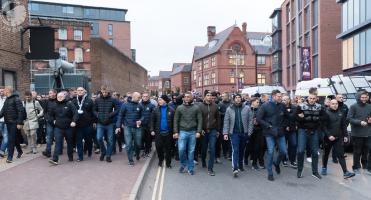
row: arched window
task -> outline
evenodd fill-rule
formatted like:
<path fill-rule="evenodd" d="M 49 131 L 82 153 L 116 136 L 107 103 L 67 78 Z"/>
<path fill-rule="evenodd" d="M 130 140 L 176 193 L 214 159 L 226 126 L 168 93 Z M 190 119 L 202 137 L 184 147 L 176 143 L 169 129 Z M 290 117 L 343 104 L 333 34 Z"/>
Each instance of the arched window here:
<path fill-rule="evenodd" d="M 75 56 L 75 62 L 79 63 L 83 62 L 83 49 L 81 48 L 77 48 L 74 50 Z"/>
<path fill-rule="evenodd" d="M 244 51 L 240 44 L 236 43 L 235 43 L 230 47 L 231 51 L 228 55 L 229 64 L 232 65 L 243 65 L 245 64 Z"/>

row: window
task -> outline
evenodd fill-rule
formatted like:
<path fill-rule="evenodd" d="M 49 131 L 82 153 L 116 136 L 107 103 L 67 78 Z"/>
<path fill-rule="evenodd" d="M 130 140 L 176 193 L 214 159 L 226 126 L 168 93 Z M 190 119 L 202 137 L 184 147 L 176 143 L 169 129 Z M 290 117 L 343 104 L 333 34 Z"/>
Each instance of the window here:
<path fill-rule="evenodd" d="M 366 12 L 365 14 L 366 10 L 366 1 L 369 1 L 367 0 L 360 0 L 360 23 L 363 23 L 366 19 Z"/>
<path fill-rule="evenodd" d="M 301 11 L 302 9 L 302 0 L 298 0 L 298 11 Z"/>
<path fill-rule="evenodd" d="M 108 24 L 108 35 L 111 36 L 113 35 L 113 25 L 112 24 Z"/>
<path fill-rule="evenodd" d="M 308 47 L 310 44 L 310 40 L 309 33 L 307 33 L 306 35 L 305 33 L 304 40 L 304 47 Z"/>
<path fill-rule="evenodd" d="M 189 77 L 183 77 L 183 83 L 186 85 L 190 84 L 189 83 Z"/>
<path fill-rule="evenodd" d="M 166 88 L 170 88 L 170 81 L 165 81 L 164 87 Z"/>
<path fill-rule="evenodd" d="M 366 64 L 366 32 L 361 32 L 360 35 L 360 64 L 362 65 Z"/>
<path fill-rule="evenodd" d="M 82 39 L 82 30 L 74 30 L 74 40 L 76 40 L 81 41 Z"/>
<path fill-rule="evenodd" d="M 230 83 L 235 83 L 235 81 L 236 75 L 234 70 L 232 68 L 229 74 L 229 78 L 230 82 L 229 80 Z"/>
<path fill-rule="evenodd" d="M 98 35 L 99 33 L 99 23 L 95 22 L 91 22 L 91 35 Z"/>
<path fill-rule="evenodd" d="M 291 33 L 290 29 L 290 25 L 288 23 L 287 28 L 287 43 L 289 44 L 291 40 L 290 39 L 290 31 Z"/>
<path fill-rule="evenodd" d="M 202 86 L 202 77 L 200 75 L 198 78 L 198 86 Z"/>
<path fill-rule="evenodd" d="M 58 29 L 58 36 L 59 40 L 67 40 L 67 29 L 61 28 L 62 29 Z"/>
<path fill-rule="evenodd" d="M 264 56 L 257 56 L 257 63 L 260 65 L 265 65 L 266 63 L 265 59 L 267 58 Z"/>
<path fill-rule="evenodd" d="M 317 54 L 318 52 L 318 28 L 314 28 L 316 29 L 313 29 L 313 49 L 312 47 L 313 51 L 313 54 Z"/>
<path fill-rule="evenodd" d="M 353 2 L 355 1 L 351 0 L 348 0 L 348 29 L 354 28 L 353 27 L 353 16 L 354 18 L 353 11 Z"/>
<path fill-rule="evenodd" d="M 80 63 L 83 62 L 83 49 L 81 48 L 77 48 L 74 50 L 75 56 L 75 61 L 76 63 Z"/>
<path fill-rule="evenodd" d="M 314 56 L 313 57 L 313 73 L 312 78 L 318 78 L 319 72 L 318 59 L 318 55 Z"/>
<path fill-rule="evenodd" d="M 214 67 L 216 66 L 216 56 L 212 56 L 214 57 L 211 57 L 211 66 Z"/>
<path fill-rule="evenodd" d="M 287 85 L 291 85 L 290 79 L 291 81 L 290 77 L 290 74 L 291 70 L 290 72 L 290 67 L 287 67 Z"/>
<path fill-rule="evenodd" d="M 204 76 L 204 85 L 208 85 L 209 83 L 209 76 L 210 75 L 206 74 Z"/>
<path fill-rule="evenodd" d="M 348 2 L 344 2 L 342 5 L 342 31 L 344 32 L 346 31 L 348 27 L 347 26 L 348 22 L 347 24 L 348 20 L 348 10 L 347 8 Z"/>
<path fill-rule="evenodd" d="M 360 39 L 359 34 L 358 34 L 353 37 L 353 38 L 354 51 L 353 52 L 354 64 L 351 66 L 356 66 L 360 65 L 360 47 L 359 42 L 360 44 Z"/>
<path fill-rule="evenodd" d="M 295 18 L 292 22 L 292 41 L 295 41 L 296 39 L 296 30 L 297 32 L 296 27 L 296 21 Z"/>
<path fill-rule="evenodd" d="M 295 65 L 296 63 L 296 43 L 294 42 L 292 46 L 292 64 Z"/>
<path fill-rule="evenodd" d="M 360 20 L 360 0 L 354 0 L 354 26 L 357 26 L 359 24 Z"/>
<path fill-rule="evenodd" d="M 257 83 L 260 84 L 265 84 L 266 82 L 266 75 L 264 74 L 257 74 Z"/>
<path fill-rule="evenodd" d="M 371 2 L 368 0 L 366 0 L 366 4 L 367 2 L 366 7 L 366 19 L 371 19 Z"/>
<path fill-rule="evenodd" d="M 242 69 L 239 74 L 239 80 L 240 78 L 242 85 L 244 82 L 244 73 Z"/>
<path fill-rule="evenodd" d="M 30 10 L 33 11 L 39 11 L 39 4 L 37 3 L 30 3 Z M 0 1 L 1 3 L 1 0 Z"/>
<path fill-rule="evenodd" d="M 229 54 L 229 64 L 232 65 L 244 65 L 245 61 L 244 63 L 244 55 L 239 54 L 235 55 L 237 54 Z"/>
<path fill-rule="evenodd" d="M 313 16 L 312 21 L 313 19 L 313 26 L 319 25 L 318 24 L 318 16 L 319 18 L 318 13 L 318 0 L 314 0 L 313 3 L 313 13 L 312 11 Z"/>
<path fill-rule="evenodd" d="M 67 48 L 63 47 L 61 48 L 59 48 L 60 59 L 61 58 L 63 60 L 68 61 L 68 53 Z"/>
<path fill-rule="evenodd" d="M 309 29 L 310 25 L 310 17 L 309 8 L 307 8 L 309 7 L 305 8 L 304 13 L 304 23 L 305 29 L 304 29 L 306 33 Z"/>
<path fill-rule="evenodd" d="M 216 82 L 216 76 L 215 72 L 212 72 L 211 75 L 211 84 L 215 84 Z"/>
<path fill-rule="evenodd" d="M 295 0 L 292 0 L 292 17 L 294 18 L 296 14 L 296 8 L 297 10 Z"/>
<path fill-rule="evenodd" d="M 371 28 L 367 30 L 366 37 L 366 55 L 371 55 Z M 367 63 L 371 63 L 371 56 L 366 56 L 366 61 Z"/>
<path fill-rule="evenodd" d="M 3 85 L 6 86 L 10 86 L 15 90 L 17 89 L 16 78 L 16 72 L 12 71 L 9 71 L 3 70 Z"/>
<path fill-rule="evenodd" d="M 67 7 L 63 7 L 62 10 L 63 13 L 66 14 L 73 14 L 74 12 L 74 7 L 68 6 Z"/>
<path fill-rule="evenodd" d="M 198 64 L 198 69 L 201 70 L 202 70 L 202 61 L 199 61 Z"/>
<path fill-rule="evenodd" d="M 204 59 L 203 62 L 203 68 L 206 69 L 209 67 L 209 62 L 208 58 L 206 59 Z"/>
<path fill-rule="evenodd" d="M 287 17 L 286 22 L 289 22 L 291 18 L 290 9 L 290 4 L 288 4 L 286 5 L 286 9 Z"/>
<path fill-rule="evenodd" d="M 302 13 L 300 13 L 298 19 L 298 27 L 299 37 L 303 36 L 302 35 Z"/>
<path fill-rule="evenodd" d="M 195 69 L 193 72 L 193 81 L 196 81 L 197 77 L 197 71 Z"/>
<path fill-rule="evenodd" d="M 111 38 L 106 41 L 111 45 L 113 45 L 113 39 Z"/>

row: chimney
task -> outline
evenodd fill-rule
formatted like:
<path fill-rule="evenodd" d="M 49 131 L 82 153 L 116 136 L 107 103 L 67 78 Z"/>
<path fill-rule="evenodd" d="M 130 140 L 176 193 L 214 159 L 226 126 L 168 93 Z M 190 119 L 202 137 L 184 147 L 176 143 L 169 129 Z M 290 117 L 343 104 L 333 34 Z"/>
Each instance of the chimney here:
<path fill-rule="evenodd" d="M 247 24 L 245 21 L 242 25 L 242 30 L 244 34 L 245 36 L 247 32 Z"/>
<path fill-rule="evenodd" d="M 214 26 L 208 26 L 207 29 L 208 42 L 210 42 L 212 40 L 216 33 L 216 27 Z"/>

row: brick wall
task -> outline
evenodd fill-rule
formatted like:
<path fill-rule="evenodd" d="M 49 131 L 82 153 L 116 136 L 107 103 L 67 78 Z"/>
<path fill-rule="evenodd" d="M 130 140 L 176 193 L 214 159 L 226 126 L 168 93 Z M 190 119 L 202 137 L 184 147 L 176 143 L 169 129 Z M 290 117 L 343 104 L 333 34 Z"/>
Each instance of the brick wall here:
<path fill-rule="evenodd" d="M 24 49 L 21 49 L 21 37 L 19 31 L 9 30 L 10 27 L 3 22 L 3 20 L 0 20 L 0 85 L 4 85 L 4 74 L 8 72 L 14 73 L 15 77 L 15 89 L 23 96 L 24 91 L 30 89 L 30 65 L 28 60 L 24 56 L 27 51 L 28 47 L 29 36 L 27 32 L 23 37 L 24 43 Z M 26 17 L 23 24 L 20 26 L 25 27 L 28 25 L 28 13 L 26 13 Z M 27 4 L 27 0 L 18 1 L 22 4 L 20 5 L 24 5 L 26 9 L 28 8 Z"/>
<path fill-rule="evenodd" d="M 117 49 L 108 44 L 106 41 L 100 38 L 91 38 L 91 49 L 92 83 L 92 91 L 95 91 L 99 90 L 101 85 L 107 85 L 109 89 L 117 91 L 122 94 L 129 92 L 137 91 L 140 92 L 144 91 L 147 84 L 147 70 L 139 65 L 123 54 Z"/>
<path fill-rule="evenodd" d="M 174 92 L 178 91 L 175 89 L 179 88 L 182 93 L 186 92 L 191 90 L 191 72 L 182 72 L 171 76 L 171 90 Z M 184 78 L 187 77 L 188 77 L 189 83 L 187 84 L 184 83 Z"/>

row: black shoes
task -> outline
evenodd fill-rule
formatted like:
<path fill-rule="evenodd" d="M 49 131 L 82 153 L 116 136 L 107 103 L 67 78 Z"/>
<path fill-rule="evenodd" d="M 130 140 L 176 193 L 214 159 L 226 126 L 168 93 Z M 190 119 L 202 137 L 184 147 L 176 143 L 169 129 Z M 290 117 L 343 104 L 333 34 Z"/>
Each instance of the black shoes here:
<path fill-rule="evenodd" d="M 297 178 L 302 178 L 303 176 L 303 172 L 300 170 L 298 170 L 297 174 Z"/>
<path fill-rule="evenodd" d="M 281 172 L 279 164 L 274 163 L 276 173 L 278 174 L 282 173 Z"/>
<path fill-rule="evenodd" d="M 51 153 L 46 151 L 44 151 L 43 150 L 42 155 L 48 158 L 50 158 L 51 157 Z"/>
<path fill-rule="evenodd" d="M 138 152 L 136 155 L 136 160 L 139 161 L 140 160 L 140 156 Z"/>
<path fill-rule="evenodd" d="M 101 155 L 100 157 L 100 161 L 104 161 L 104 159 L 105 155 Z"/>
<path fill-rule="evenodd" d="M 23 153 L 24 152 L 19 152 L 17 155 L 17 157 L 18 159 L 22 157 Z"/>
<path fill-rule="evenodd" d="M 208 175 L 213 176 L 215 176 L 215 173 L 212 169 L 208 171 Z"/>
<path fill-rule="evenodd" d="M 112 162 L 111 157 L 106 157 L 106 162 L 111 163 Z"/>
<path fill-rule="evenodd" d="M 159 167 L 163 167 L 163 161 L 159 161 L 158 165 Z"/>
<path fill-rule="evenodd" d="M 52 159 L 51 160 L 50 158 L 49 163 L 54 165 L 58 165 L 58 161 L 56 161 Z"/>
<path fill-rule="evenodd" d="M 268 175 L 268 180 L 270 181 L 274 181 L 274 176 L 272 175 Z"/>
<path fill-rule="evenodd" d="M 319 180 L 322 179 L 321 175 L 317 172 L 316 172 L 312 174 L 313 177 L 319 179 Z"/>

